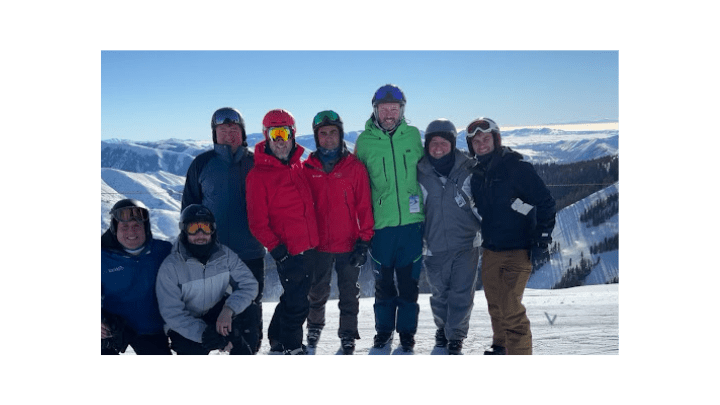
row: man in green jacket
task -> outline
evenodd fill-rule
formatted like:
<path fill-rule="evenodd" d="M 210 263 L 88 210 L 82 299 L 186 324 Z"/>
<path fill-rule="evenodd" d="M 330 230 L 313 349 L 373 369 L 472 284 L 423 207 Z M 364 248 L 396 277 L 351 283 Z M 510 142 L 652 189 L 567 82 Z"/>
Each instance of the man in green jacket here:
<path fill-rule="evenodd" d="M 421 189 L 417 180 L 417 163 L 423 157 L 424 151 L 418 129 L 407 124 L 404 118 L 405 96 L 397 86 L 389 84 L 379 88 L 372 99 L 373 113 L 356 142 L 355 154 L 365 164 L 370 177 L 375 233 L 372 241 L 371 254 L 374 263 L 375 287 L 375 326 L 377 334 L 374 339 L 374 348 L 383 348 L 392 342 L 394 330 L 398 331 L 403 352 L 411 352 L 415 346 L 414 338 L 417 328 L 419 308 L 418 303 L 418 283 L 421 267 L 424 213 Z"/>

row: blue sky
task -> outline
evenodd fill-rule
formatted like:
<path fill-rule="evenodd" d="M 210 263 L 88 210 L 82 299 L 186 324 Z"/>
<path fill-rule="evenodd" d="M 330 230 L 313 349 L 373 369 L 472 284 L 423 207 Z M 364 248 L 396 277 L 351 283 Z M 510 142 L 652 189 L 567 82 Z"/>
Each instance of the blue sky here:
<path fill-rule="evenodd" d="M 172 138 L 210 140 L 209 119 L 217 108 L 230 106 L 242 111 L 248 133 L 260 133 L 263 115 L 272 108 L 285 108 L 295 116 L 300 134 L 312 134 L 311 121 L 316 112 L 330 108 L 343 118 L 346 131 L 362 130 L 371 113 L 371 98 L 377 88 L 387 83 L 397 84 L 407 96 L 405 115 L 412 125 L 424 130 L 429 122 L 437 118 L 448 118 L 460 129 L 479 116 L 494 118 L 502 127 L 618 119 L 618 51 L 101 51 L 101 139 L 157 140 Z"/>

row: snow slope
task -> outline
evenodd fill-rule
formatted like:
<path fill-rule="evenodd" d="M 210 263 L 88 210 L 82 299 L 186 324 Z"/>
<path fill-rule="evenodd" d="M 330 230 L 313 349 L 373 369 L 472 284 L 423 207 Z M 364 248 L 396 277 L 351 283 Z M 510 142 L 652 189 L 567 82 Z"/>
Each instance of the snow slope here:
<path fill-rule="evenodd" d="M 526 289 L 523 301 L 530 319 L 533 338 L 533 355 L 619 355 L 619 323 L 618 284 L 579 287 L 556 290 Z M 486 301 L 482 291 L 476 291 L 469 334 L 464 344 L 464 355 L 482 355 L 491 343 L 492 334 Z M 445 355 L 445 350 L 434 348 L 434 336 L 436 327 L 432 318 L 428 294 L 421 294 L 418 300 L 420 307 L 418 330 L 416 337 L 415 355 Z M 332 355 L 341 354 L 337 331 L 339 324 L 338 300 L 329 300 L 326 306 L 326 325 L 314 355 Z M 374 325 L 373 298 L 361 298 L 358 325 L 361 339 L 356 341 L 356 355 L 367 355 L 378 351 L 371 351 L 373 338 L 375 334 Z M 265 335 L 276 304 L 266 301 L 263 305 L 263 318 Z M 390 354 L 404 354 L 398 348 L 400 339 L 396 334 Z M 266 337 L 259 355 L 268 355 L 269 344 Z M 125 354 L 135 354 L 130 347 Z M 228 354 L 215 351 L 210 354 Z"/>
<path fill-rule="evenodd" d="M 599 199 L 618 193 L 619 184 L 617 183 L 559 211 L 556 216 L 556 224 L 552 236 L 554 242 L 559 242 L 561 246 L 560 251 L 551 257 L 551 260 L 532 275 L 528 283 L 528 288 L 552 288 L 562 277 L 565 271 L 570 266 L 570 260 L 574 264 L 578 263 L 582 255 L 586 258 L 591 259 L 594 264 L 600 258 L 599 264 L 594 267 L 591 273 L 585 280 L 586 284 L 604 284 L 619 275 L 618 250 L 595 255 L 590 255 L 590 247 L 594 244 L 598 243 L 619 233 L 619 214 L 599 225 L 594 227 L 580 221 L 580 217 L 586 209 Z"/>

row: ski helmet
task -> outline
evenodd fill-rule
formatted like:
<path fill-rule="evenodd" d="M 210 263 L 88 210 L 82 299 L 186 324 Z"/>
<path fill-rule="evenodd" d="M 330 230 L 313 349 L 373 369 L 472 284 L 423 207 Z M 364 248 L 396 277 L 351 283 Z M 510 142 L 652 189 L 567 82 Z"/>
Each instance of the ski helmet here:
<path fill-rule="evenodd" d="M 376 125 L 381 128 L 377 120 L 379 119 L 378 108 L 378 104 L 391 103 L 400 103 L 400 114 L 396 128 L 404 118 L 404 109 L 406 102 L 406 98 L 403 92 L 398 86 L 391 84 L 386 84 L 378 89 L 373 96 L 372 101 L 373 111 Z"/>
<path fill-rule="evenodd" d="M 472 144 L 472 140 L 477 133 L 491 133 L 493 137 L 494 147 L 496 151 L 499 151 L 501 147 L 501 135 L 499 127 L 492 119 L 482 117 L 474 120 L 467 126 L 466 130 L 467 134 L 466 137 L 470 156 L 476 156 Z"/>
<path fill-rule="evenodd" d="M 110 211 L 111 221 L 110 229 L 112 234 L 116 236 L 117 234 L 117 230 L 118 222 L 125 222 L 133 220 L 143 223 L 145 231 L 146 243 L 152 238 L 151 227 L 149 219 L 149 211 L 145 204 L 138 200 L 132 199 L 124 199 L 115 203 Z"/>
<path fill-rule="evenodd" d="M 213 231 L 216 229 L 216 223 L 215 218 L 211 210 L 204 206 L 199 204 L 192 204 L 183 209 L 182 211 L 179 225 L 181 232 L 185 232 L 187 224 L 194 222 L 206 222 L 211 224 Z"/>
<path fill-rule="evenodd" d="M 335 112 L 331 110 L 326 110 L 320 112 L 316 114 L 313 120 L 312 125 L 313 130 L 315 139 L 316 147 L 319 146 L 319 142 L 318 133 L 319 128 L 329 125 L 333 125 L 337 127 L 339 132 L 339 143 L 342 147 L 344 140 L 344 135 L 343 122 L 339 115 Z"/>
<path fill-rule="evenodd" d="M 429 154 L 429 144 L 433 137 L 440 136 L 450 142 L 451 146 L 451 154 L 456 149 L 457 131 L 452 122 L 444 118 L 440 118 L 433 121 L 429 124 L 425 132 L 425 150 L 426 154 Z"/>
<path fill-rule="evenodd" d="M 268 112 L 263 119 L 262 123 L 263 125 L 263 134 L 265 139 L 269 141 L 268 129 L 272 127 L 277 127 L 286 126 L 290 127 L 291 131 L 291 135 L 294 139 L 296 132 L 296 127 L 295 120 L 293 116 L 289 111 L 282 109 L 273 109 Z"/>
<path fill-rule="evenodd" d="M 199 204 L 191 204 L 182 210 L 179 226 L 183 240 L 187 241 L 187 225 L 196 222 L 204 222 L 209 223 L 212 233 L 212 242 L 215 242 L 217 238 L 216 225 L 215 218 L 211 210 L 204 206 Z"/>
<path fill-rule="evenodd" d="M 243 146 L 247 146 L 245 126 L 244 120 L 241 114 L 237 109 L 229 107 L 223 107 L 214 112 L 211 118 L 211 126 L 213 143 L 217 143 L 216 130 L 216 126 L 223 124 L 238 124 L 241 129 L 243 142 Z"/>

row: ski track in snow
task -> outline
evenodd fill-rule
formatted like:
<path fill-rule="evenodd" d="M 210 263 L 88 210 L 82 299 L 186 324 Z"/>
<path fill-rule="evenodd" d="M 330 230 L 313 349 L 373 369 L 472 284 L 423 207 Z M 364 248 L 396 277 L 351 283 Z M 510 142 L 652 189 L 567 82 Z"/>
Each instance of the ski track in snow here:
<path fill-rule="evenodd" d="M 556 290 L 526 289 L 523 301 L 530 319 L 533 338 L 533 355 L 619 355 L 619 317 L 618 284 L 576 287 Z M 491 346 L 492 332 L 483 290 L 476 292 L 468 339 L 464 341 L 463 354 L 468 355 L 480 355 Z M 356 341 L 356 355 L 408 355 L 399 348 L 399 337 L 396 332 L 390 349 L 381 350 L 371 348 L 375 333 L 373 306 L 374 298 L 361 298 L 358 324 L 361 339 Z M 445 349 L 434 348 L 435 327 L 429 303 L 430 294 L 421 294 L 419 298 L 420 310 L 414 355 L 429 355 L 446 354 Z M 314 355 L 337 355 L 342 354 L 337 333 L 339 312 L 336 300 L 329 300 L 326 309 L 326 325 Z M 267 339 L 267 328 L 277 302 L 263 302 L 264 339 L 259 355 L 268 355 L 269 345 Z M 210 355 L 228 355 L 214 350 Z M 129 346 L 125 354 L 135 354 Z M 547 318 L 554 319 L 552 325 Z"/>

